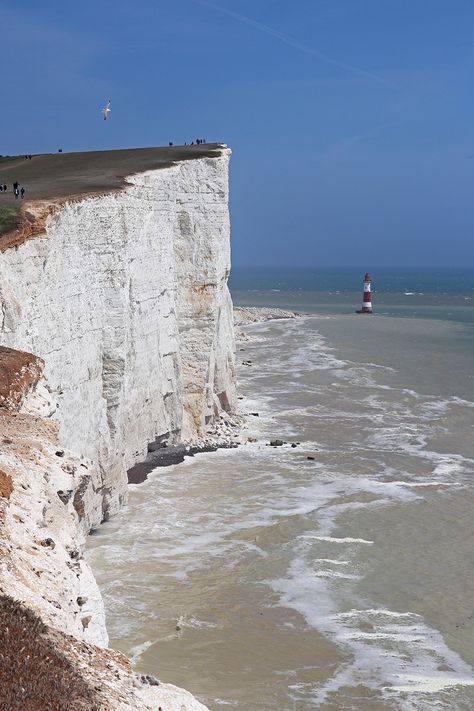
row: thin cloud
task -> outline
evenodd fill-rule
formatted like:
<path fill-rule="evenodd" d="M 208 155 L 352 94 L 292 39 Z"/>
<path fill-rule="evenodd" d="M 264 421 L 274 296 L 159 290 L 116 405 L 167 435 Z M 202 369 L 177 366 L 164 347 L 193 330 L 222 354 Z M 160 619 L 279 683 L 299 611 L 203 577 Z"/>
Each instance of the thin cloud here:
<path fill-rule="evenodd" d="M 212 9 L 233 18 L 242 23 L 252 27 L 267 35 L 271 36 L 285 44 L 298 50 L 323 62 L 343 70 L 388 86 L 389 82 L 383 77 L 379 75 L 359 68 L 355 66 L 338 60 L 303 44 L 296 39 L 269 26 L 232 10 L 227 9 L 206 0 L 191 0 L 194 2 Z"/>
<path fill-rule="evenodd" d="M 341 156 L 347 152 L 353 145 L 367 140 L 383 132 L 385 129 L 390 128 L 396 125 L 394 122 L 385 122 L 360 133 L 338 140 L 332 147 L 328 153 L 332 156 Z"/>

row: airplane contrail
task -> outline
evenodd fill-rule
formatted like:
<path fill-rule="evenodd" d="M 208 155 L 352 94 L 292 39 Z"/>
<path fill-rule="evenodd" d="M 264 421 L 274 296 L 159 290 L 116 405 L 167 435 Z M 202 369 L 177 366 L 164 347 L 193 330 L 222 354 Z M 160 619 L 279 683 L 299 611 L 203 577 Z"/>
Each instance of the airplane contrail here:
<path fill-rule="evenodd" d="M 350 148 L 355 144 L 371 138 L 387 128 L 396 126 L 396 122 L 390 121 L 392 122 L 386 122 L 377 125 L 367 130 L 351 136 L 345 137 L 340 139 L 332 146 L 328 152 L 328 155 L 337 155 L 341 156 Z"/>
<path fill-rule="evenodd" d="M 258 30 L 279 40 L 285 44 L 318 59 L 323 62 L 332 65 L 349 72 L 372 80 L 385 85 L 389 85 L 389 82 L 384 78 L 374 73 L 363 70 L 353 65 L 342 62 L 303 44 L 296 39 L 269 26 L 232 10 L 227 9 L 213 3 L 208 0 L 192 0 L 194 2 L 212 9 L 231 17 Z"/>

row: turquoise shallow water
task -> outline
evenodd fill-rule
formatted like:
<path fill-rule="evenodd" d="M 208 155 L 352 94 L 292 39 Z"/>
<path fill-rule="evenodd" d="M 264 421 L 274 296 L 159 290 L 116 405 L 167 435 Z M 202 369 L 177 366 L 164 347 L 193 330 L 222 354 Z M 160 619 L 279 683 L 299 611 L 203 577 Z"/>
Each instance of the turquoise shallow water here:
<path fill-rule="evenodd" d="M 474 296 L 474 268 L 422 269 L 375 267 L 366 267 L 341 269 L 333 268 L 316 269 L 306 268 L 233 268 L 230 279 L 230 289 L 242 291 L 278 289 L 284 291 L 328 292 L 332 291 L 357 292 L 361 286 L 364 273 L 368 270 L 371 274 L 375 291 L 386 293 L 420 292 L 437 294 L 464 294 Z"/>
<path fill-rule="evenodd" d="M 317 270 L 305 269 L 259 269 L 235 269 L 231 275 L 230 286 L 235 306 L 278 306 L 304 312 L 335 314 L 350 313 L 361 307 L 364 269 L 348 269 L 344 270 L 328 269 Z M 465 323 L 474 323 L 474 269 L 416 270 L 379 268 L 371 271 L 372 280 L 373 307 L 376 313 L 392 316 L 416 318 L 450 320 Z"/>

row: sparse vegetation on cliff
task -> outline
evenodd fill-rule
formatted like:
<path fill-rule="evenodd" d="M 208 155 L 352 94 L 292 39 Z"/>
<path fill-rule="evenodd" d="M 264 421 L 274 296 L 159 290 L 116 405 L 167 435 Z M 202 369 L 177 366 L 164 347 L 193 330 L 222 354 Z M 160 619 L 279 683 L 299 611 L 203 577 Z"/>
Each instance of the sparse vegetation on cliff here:
<path fill-rule="evenodd" d="M 9 204 L 5 205 L 0 205 L 0 234 L 7 232 L 15 228 L 17 223 L 18 219 L 20 204 Z"/>
<path fill-rule="evenodd" d="M 7 596 L 0 596 L 0 708 L 7 710 L 20 709 L 28 711 L 73 709 L 87 711 L 100 708 L 94 690 L 81 676 L 78 668 L 61 652 L 58 642 L 60 635 L 53 632 L 30 610 L 18 602 Z"/>

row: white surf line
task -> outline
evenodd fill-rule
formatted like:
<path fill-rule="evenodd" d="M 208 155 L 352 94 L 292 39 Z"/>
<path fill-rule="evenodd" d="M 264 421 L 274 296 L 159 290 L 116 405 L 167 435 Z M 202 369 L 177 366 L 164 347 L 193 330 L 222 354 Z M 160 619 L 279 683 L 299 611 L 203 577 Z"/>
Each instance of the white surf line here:
<path fill-rule="evenodd" d="M 320 563 L 325 563 L 333 565 L 349 565 L 351 561 L 339 560 L 324 558 L 317 558 L 316 557 L 315 562 Z"/>
<path fill-rule="evenodd" d="M 344 537 L 339 538 L 335 537 L 325 536 L 321 536 L 309 534 L 302 534 L 299 538 L 312 540 L 316 540 L 333 543 L 340 544 L 348 543 L 352 544 L 356 544 L 373 545 L 374 541 L 364 539 L 360 538 Z"/>
<path fill-rule="evenodd" d="M 353 661 L 343 665 L 330 680 L 317 691 L 317 701 L 321 702 L 331 693 L 343 687 L 363 685 L 373 690 L 382 690 L 384 697 L 397 704 L 397 708 L 426 711 L 430 702 L 423 695 L 462 686 L 474 686 L 474 672 L 459 655 L 448 647 L 439 631 L 429 626 L 423 618 L 413 613 L 371 608 L 336 612 L 336 608 L 353 588 L 353 581 L 361 576 L 351 574 L 345 575 L 330 569 L 340 565 L 356 565 L 356 561 L 335 561 L 331 558 L 311 559 L 311 555 L 304 554 L 288 570 L 284 578 L 272 581 L 272 588 L 280 594 L 282 603 L 299 612 L 308 623 L 351 654 Z M 363 491 L 391 493 L 390 497 L 381 501 L 397 501 L 401 495 L 395 490 L 458 486 L 457 482 L 445 481 L 452 468 L 463 471 L 468 460 L 460 455 L 442 454 L 425 450 L 428 433 L 411 422 L 384 429 L 382 439 L 386 448 L 403 452 L 432 461 L 435 466 L 434 476 L 443 475 L 443 481 L 435 482 L 432 475 L 429 481 L 382 481 L 367 478 L 356 483 Z M 343 554 L 347 558 L 356 553 L 358 546 L 373 546 L 374 541 L 358 537 L 303 534 L 297 538 L 310 545 L 310 541 L 347 546 Z M 331 520 L 321 533 L 329 533 L 328 529 L 335 526 L 342 507 L 331 506 Z M 341 376 L 346 378 L 353 374 L 345 372 Z M 417 435 L 417 444 L 413 444 L 413 435 Z M 387 386 L 385 390 L 401 390 Z M 381 505 L 379 500 L 372 505 Z M 439 697 L 432 700 L 439 703 Z"/>
<path fill-rule="evenodd" d="M 325 701 L 329 694 L 347 686 L 363 685 L 369 688 L 382 690 L 384 697 L 399 703 L 401 709 L 428 709 L 426 695 L 461 686 L 474 686 L 474 673 L 471 667 L 456 653 L 447 646 L 440 632 L 426 624 L 422 617 L 414 613 L 371 608 L 364 610 L 350 610 L 321 619 L 321 631 L 328 633 L 334 640 L 353 654 L 353 660 L 346 664 L 316 692 L 314 698 L 320 703 Z M 400 697 L 400 693 L 406 694 L 408 698 Z"/>

